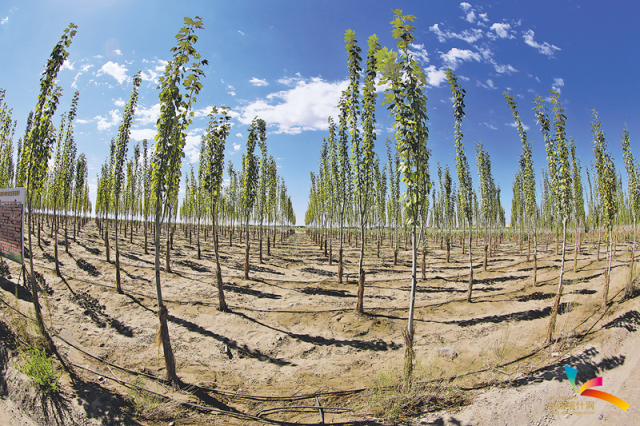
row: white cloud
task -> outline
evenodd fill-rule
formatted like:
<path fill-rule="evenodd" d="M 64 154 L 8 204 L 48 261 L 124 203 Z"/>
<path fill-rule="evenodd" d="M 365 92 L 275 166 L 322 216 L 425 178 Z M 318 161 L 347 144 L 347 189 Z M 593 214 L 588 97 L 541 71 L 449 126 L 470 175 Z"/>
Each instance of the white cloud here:
<path fill-rule="evenodd" d="M 184 151 L 186 156 L 189 160 L 189 162 L 194 163 L 199 161 L 200 148 L 202 137 L 204 133 L 204 129 L 197 128 L 188 132 L 186 138 Z"/>
<path fill-rule="evenodd" d="M 261 80 L 254 77 L 249 81 L 252 85 L 257 86 L 266 86 L 270 84 L 264 80 L 266 79 Z"/>
<path fill-rule="evenodd" d="M 425 69 L 426 74 L 427 78 L 428 84 L 434 87 L 439 87 L 442 82 L 447 80 L 446 74 L 446 70 L 442 68 L 437 69 L 433 64 Z"/>
<path fill-rule="evenodd" d="M 144 139 L 148 139 L 150 142 L 154 138 L 158 130 L 154 129 L 131 129 L 130 135 L 132 140 L 137 141 L 141 141 Z"/>
<path fill-rule="evenodd" d="M 143 58 L 142 61 L 142 63 L 148 63 L 149 61 L 148 60 Z"/>
<path fill-rule="evenodd" d="M 495 34 L 489 31 L 487 32 L 487 36 L 492 39 L 501 38 L 507 38 L 511 39 L 516 37 L 512 34 L 510 34 L 510 30 L 511 26 L 507 23 L 494 23 L 489 29 L 495 31 Z"/>
<path fill-rule="evenodd" d="M 565 86 L 564 85 L 564 80 L 561 78 L 554 78 L 554 84 L 552 85 L 552 89 L 557 92 L 561 92 L 561 87 Z"/>
<path fill-rule="evenodd" d="M 245 35 L 245 33 L 239 30 L 238 29 L 238 33 L 242 35 Z"/>
<path fill-rule="evenodd" d="M 211 112 L 213 108 L 212 106 L 208 106 L 200 109 L 193 109 L 194 117 L 198 118 L 200 117 L 204 117 L 208 116 Z"/>
<path fill-rule="evenodd" d="M 114 100 L 114 104 L 119 107 L 124 107 L 125 103 L 121 98 L 116 99 L 118 100 Z"/>
<path fill-rule="evenodd" d="M 150 81 L 154 83 L 154 84 L 158 84 L 159 82 L 158 78 L 161 74 L 150 69 L 147 69 L 146 72 L 141 72 L 141 79 L 144 81 Z"/>
<path fill-rule="evenodd" d="M 301 78 L 291 77 L 287 77 L 279 79 L 278 78 L 277 82 L 288 86 L 292 86 L 293 85 L 299 81 L 301 81 Z"/>
<path fill-rule="evenodd" d="M 97 127 L 98 131 L 107 130 L 113 126 L 118 124 L 121 118 L 119 110 L 110 110 L 106 119 L 100 115 L 93 118 L 97 121 Z M 110 115 L 110 120 L 109 118 Z"/>
<path fill-rule="evenodd" d="M 485 48 L 479 47 L 477 48 L 485 61 L 491 64 L 498 73 L 502 74 L 506 73 L 509 74 L 519 71 L 509 64 L 505 65 L 501 65 L 496 62 L 493 58 L 493 53 L 490 48 L 486 47 Z"/>
<path fill-rule="evenodd" d="M 239 144 L 233 143 L 233 148 L 235 152 L 238 152 L 240 150 L 241 146 L 241 144 Z"/>
<path fill-rule="evenodd" d="M 129 65 L 133 64 L 134 61 L 133 60 L 129 61 L 125 60 L 125 62 Z"/>
<path fill-rule="evenodd" d="M 77 80 L 81 74 L 82 74 L 94 66 L 90 64 L 84 64 L 74 78 L 74 80 L 72 84 L 71 85 L 72 88 L 77 88 Z"/>
<path fill-rule="evenodd" d="M 517 126 L 515 122 L 511 122 L 513 123 L 505 123 L 505 125 L 510 126 L 516 128 L 517 128 Z M 527 125 L 526 124 L 522 124 L 525 131 L 528 131 L 530 127 Z"/>
<path fill-rule="evenodd" d="M 534 39 L 534 31 L 529 29 L 523 33 L 523 38 L 526 44 L 537 49 L 539 53 L 544 54 L 548 56 L 553 56 L 554 52 L 561 50 L 560 48 L 547 42 L 543 42 L 542 44 L 537 43 Z"/>
<path fill-rule="evenodd" d="M 231 91 L 227 93 L 232 96 L 236 96 L 236 93 L 234 91 Z"/>
<path fill-rule="evenodd" d="M 7 21 L 8 23 L 8 16 L 4 18 L 0 21 L 0 25 L 4 25 Z"/>
<path fill-rule="evenodd" d="M 76 119 L 75 122 L 81 124 L 86 124 L 92 121 L 94 120 L 92 120 Z"/>
<path fill-rule="evenodd" d="M 124 65 L 119 65 L 116 63 L 109 61 L 101 67 L 96 76 L 100 76 L 104 73 L 110 75 L 117 80 L 120 85 L 125 81 L 129 79 L 129 77 L 126 73 L 127 69 Z"/>
<path fill-rule="evenodd" d="M 449 38 L 455 38 L 463 40 L 471 44 L 483 37 L 483 30 L 475 28 L 469 30 L 465 30 L 461 33 L 457 33 L 449 31 L 442 31 L 437 23 L 432 26 L 428 29 L 433 32 L 437 35 L 439 42 L 445 42 Z"/>
<path fill-rule="evenodd" d="M 415 58 L 424 63 L 428 63 L 429 61 L 428 53 L 423 44 L 411 44 L 412 52 Z"/>
<path fill-rule="evenodd" d="M 489 22 L 489 17 L 488 19 L 487 13 L 483 13 L 479 14 L 480 19 L 485 22 Z"/>
<path fill-rule="evenodd" d="M 155 125 L 160 115 L 160 104 L 158 103 L 148 108 L 143 107 L 145 106 L 138 106 L 135 112 L 135 125 L 143 125 L 153 124 Z"/>
<path fill-rule="evenodd" d="M 484 125 L 493 130 L 497 130 L 497 127 L 494 126 L 490 124 L 485 122 L 484 124 L 483 122 Z"/>
<path fill-rule="evenodd" d="M 304 130 L 318 130 L 327 128 L 327 120 L 329 116 L 337 117 L 339 112 L 337 106 L 342 90 L 346 89 L 349 81 L 327 82 L 318 77 L 307 81 L 299 81 L 294 88 L 270 94 L 266 99 L 260 99 L 249 104 L 241 109 L 242 113 L 238 118 L 242 124 L 250 124 L 255 116 L 265 120 L 269 126 L 277 126 L 276 133 L 297 134 Z M 280 99 L 280 103 L 273 102 Z"/>
<path fill-rule="evenodd" d="M 505 73 L 510 74 L 511 72 L 515 72 L 519 71 L 509 64 L 505 65 L 500 65 L 498 64 L 494 61 L 492 61 L 493 64 L 496 71 L 496 72 L 501 73 Z"/>
<path fill-rule="evenodd" d="M 477 81 L 477 85 L 484 88 L 489 89 L 494 89 L 498 88 L 496 87 L 491 79 L 487 79 L 486 82 L 486 84 L 484 84 L 479 81 Z"/>
<path fill-rule="evenodd" d="M 194 117 L 197 118 L 206 117 L 212 112 L 213 108 L 213 106 L 208 106 L 198 109 L 193 109 Z M 241 115 L 241 114 L 237 112 L 232 110 L 228 110 L 227 113 L 231 118 L 235 118 Z M 231 122 L 232 128 L 234 123 L 232 123 Z M 157 104 L 158 106 L 159 108 L 159 104 Z"/>
<path fill-rule="evenodd" d="M 73 70 L 75 62 L 70 62 L 67 60 L 65 60 L 61 68 L 61 70 L 67 69 L 69 70 Z"/>
<path fill-rule="evenodd" d="M 466 2 L 461 2 L 460 6 L 466 14 L 466 16 L 462 19 L 464 19 L 470 23 L 474 23 L 476 16 L 475 17 L 475 12 L 474 10 L 470 4 Z"/>
<path fill-rule="evenodd" d="M 122 55 L 122 54 L 121 50 L 117 49 L 114 49 L 113 52 L 114 53 L 117 55 Z"/>
<path fill-rule="evenodd" d="M 453 48 L 446 53 L 441 53 L 440 55 L 444 62 L 445 66 L 449 67 L 454 70 L 464 61 L 472 61 L 470 60 L 480 61 L 481 57 L 478 53 L 468 50 Z"/>
<path fill-rule="evenodd" d="M 435 32 L 438 37 L 438 40 L 442 43 L 446 42 L 447 34 L 443 32 L 439 29 L 439 25 L 437 23 L 430 27 L 429 26 L 429 30 L 433 32 Z"/>
<path fill-rule="evenodd" d="M 234 136 L 242 138 L 243 137 L 241 133 L 240 132 L 238 133 Z"/>
<path fill-rule="evenodd" d="M 104 56 L 97 54 L 99 55 L 95 55 L 94 58 L 100 59 Z"/>

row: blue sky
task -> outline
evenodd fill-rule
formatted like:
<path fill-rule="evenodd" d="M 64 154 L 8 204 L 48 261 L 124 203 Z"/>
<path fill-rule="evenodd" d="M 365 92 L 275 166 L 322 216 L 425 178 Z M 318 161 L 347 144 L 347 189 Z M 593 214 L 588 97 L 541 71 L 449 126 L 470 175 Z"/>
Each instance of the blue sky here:
<path fill-rule="evenodd" d="M 39 76 L 55 44 L 71 21 L 78 26 L 67 63 L 59 75 L 59 84 L 65 89 L 58 114 L 67 111 L 75 90 L 81 91 L 75 133 L 78 151 L 88 154 L 92 195 L 94 199 L 96 175 L 108 154 L 108 143 L 117 131 L 124 106 L 132 89 L 131 77 L 139 70 L 144 74 L 132 135 L 133 143 L 153 136 L 159 111 L 157 83 L 185 16 L 200 16 L 205 24 L 195 48 L 210 62 L 195 109 L 197 117 L 189 131 L 184 170 L 196 159 L 210 106 L 228 105 L 233 111 L 233 128 L 227 143 L 226 158 L 239 168 L 249 123 L 257 115 L 268 123 L 268 150 L 277 160 L 279 174 L 285 179 L 299 223 L 303 223 L 309 188 L 309 171 L 316 172 L 321 142 L 327 135 L 327 116 L 337 117 L 337 100 L 348 76 L 343 36 L 346 29 L 353 29 L 366 58 L 367 38 L 376 33 L 383 46 L 396 47 L 391 35 L 392 7 L 416 16 L 415 51 L 429 78 L 428 99 L 432 179 L 438 162 L 454 168 L 453 119 L 449 87 L 443 74 L 447 66 L 453 67 L 467 93 L 463 134 L 475 186 L 477 182 L 474 143 L 481 140 L 490 155 L 494 176 L 502 189 L 502 202 L 509 218 L 512 185 L 521 144 L 502 91 L 507 90 L 514 95 L 533 146 L 537 181 L 546 162 L 543 140 L 531 107 L 536 96 L 548 97 L 550 88 L 560 89 L 567 117 L 567 134 L 574 137 L 583 167 L 592 161 L 591 109 L 597 109 L 616 165 L 626 182 L 619 137 L 626 121 L 636 157 L 640 157 L 640 145 L 636 141 L 640 131 L 640 86 L 637 79 L 640 5 L 635 2 L 508 1 L 494 2 L 422 1 L 192 1 L 186 2 L 113 0 L 87 1 L 3 1 L 0 7 L 0 87 L 7 90 L 5 101 L 13 108 L 13 118 L 18 120 L 17 136 L 23 135 L 27 116 L 36 103 L 39 87 Z M 385 107 L 378 107 L 378 151 L 385 159 L 384 142 L 391 126 Z"/>

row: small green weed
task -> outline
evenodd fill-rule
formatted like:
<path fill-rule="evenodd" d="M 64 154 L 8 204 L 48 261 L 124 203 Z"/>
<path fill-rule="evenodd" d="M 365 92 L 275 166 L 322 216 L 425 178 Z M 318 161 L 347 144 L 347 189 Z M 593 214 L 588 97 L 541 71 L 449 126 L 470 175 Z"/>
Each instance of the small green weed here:
<path fill-rule="evenodd" d="M 25 363 L 17 366 L 18 370 L 29 377 L 34 385 L 38 386 L 44 394 L 57 393 L 59 390 L 57 383 L 60 377 L 55 371 L 52 358 L 48 357 L 45 351 L 34 346 L 28 348 L 27 353 L 19 349 L 19 351 Z"/>
<path fill-rule="evenodd" d="M 442 382 L 435 380 L 440 373 L 435 360 L 428 365 L 424 365 L 418 357 L 413 372 L 413 378 L 408 386 L 403 379 L 403 367 L 394 364 L 387 369 L 379 372 L 374 379 L 373 388 L 367 396 L 366 407 L 373 416 L 383 418 L 395 424 L 405 418 L 450 405 L 458 405 L 462 402 L 458 390 L 454 387 L 447 389 Z"/>
<path fill-rule="evenodd" d="M 158 396 L 137 387 L 132 387 L 128 389 L 127 394 L 128 398 L 137 414 L 147 417 L 163 404 L 163 399 Z M 144 384 L 139 376 L 132 383 L 138 386 L 143 387 Z"/>

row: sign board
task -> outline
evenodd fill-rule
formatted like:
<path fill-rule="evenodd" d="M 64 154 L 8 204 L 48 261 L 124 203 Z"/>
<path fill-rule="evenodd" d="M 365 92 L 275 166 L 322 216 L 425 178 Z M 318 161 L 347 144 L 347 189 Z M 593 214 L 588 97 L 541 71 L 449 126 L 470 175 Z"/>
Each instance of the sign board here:
<path fill-rule="evenodd" d="M 12 188 L 10 189 L 0 189 L 0 256 L 14 261 L 23 265 L 24 254 L 23 221 L 24 207 L 26 192 L 26 188 Z"/>

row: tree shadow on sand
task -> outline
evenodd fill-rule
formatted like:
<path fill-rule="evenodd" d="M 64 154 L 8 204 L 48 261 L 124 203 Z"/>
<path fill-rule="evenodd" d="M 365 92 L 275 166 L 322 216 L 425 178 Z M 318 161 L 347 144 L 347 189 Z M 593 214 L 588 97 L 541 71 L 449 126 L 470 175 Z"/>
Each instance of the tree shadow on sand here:
<path fill-rule="evenodd" d="M 560 360 L 556 363 L 534 372 L 530 375 L 510 382 L 513 386 L 517 387 L 534 383 L 540 383 L 546 381 L 553 381 L 566 382 L 568 387 L 570 387 L 564 366 L 568 365 L 578 370 L 576 383 L 584 383 L 589 380 L 595 378 L 605 372 L 623 365 L 625 361 L 626 357 L 622 355 L 607 357 L 596 363 L 591 361 L 599 353 L 596 348 L 591 347 L 580 354 Z"/>
<path fill-rule="evenodd" d="M 233 340 L 206 329 L 201 326 L 190 321 L 171 314 L 169 314 L 168 319 L 170 322 L 183 327 L 192 332 L 198 333 L 203 336 L 212 338 L 220 342 L 225 344 L 230 348 L 236 350 L 241 356 L 245 356 L 262 361 L 266 361 L 281 366 L 289 365 L 296 366 L 296 364 L 280 359 L 274 358 L 262 353 L 257 350 L 253 350 L 244 345 L 242 345 Z M 136 304 L 155 315 L 156 311 L 142 304 L 140 300 L 130 295 L 126 294 L 124 295 L 128 297 Z"/>
<path fill-rule="evenodd" d="M 360 340 L 342 340 L 327 338 L 320 336 L 314 336 L 306 334 L 299 334 L 279 329 L 261 322 L 240 312 L 233 312 L 237 315 L 266 328 L 285 334 L 294 339 L 313 344 L 323 346 L 332 346 L 339 347 L 348 346 L 362 350 L 383 351 L 399 349 L 402 346 L 391 342 L 388 343 L 380 339 L 370 341 Z"/>
<path fill-rule="evenodd" d="M 0 277 L 0 287 L 7 292 L 21 300 L 32 303 L 32 297 L 31 293 L 28 288 L 20 285 L 18 285 L 11 281 L 3 277 Z"/>
<path fill-rule="evenodd" d="M 108 325 L 120 334 L 126 337 L 133 337 L 133 329 L 116 319 L 111 318 L 105 311 L 106 307 L 100 304 L 97 300 L 87 293 L 78 292 L 71 299 L 82 308 L 84 309 L 83 313 L 88 316 L 97 327 L 104 328 Z"/>
<path fill-rule="evenodd" d="M 281 299 L 280 295 L 270 293 L 266 293 L 258 290 L 252 289 L 237 285 L 233 283 L 224 283 L 224 290 L 232 292 L 238 294 L 247 295 L 259 298 L 277 299 Z"/>
<path fill-rule="evenodd" d="M 631 310 L 611 321 L 603 327 L 607 329 L 616 328 L 623 328 L 630 332 L 636 332 L 640 324 L 640 312 L 633 310 Z"/>

